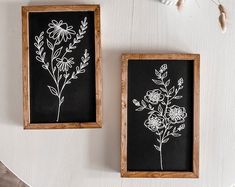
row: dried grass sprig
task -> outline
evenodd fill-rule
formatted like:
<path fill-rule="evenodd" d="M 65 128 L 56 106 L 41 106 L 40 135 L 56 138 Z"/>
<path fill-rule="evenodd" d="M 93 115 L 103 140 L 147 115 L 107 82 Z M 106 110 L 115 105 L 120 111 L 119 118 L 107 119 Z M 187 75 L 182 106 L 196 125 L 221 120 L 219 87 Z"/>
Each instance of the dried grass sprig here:
<path fill-rule="evenodd" d="M 227 29 L 227 22 L 226 24 L 227 20 L 227 13 L 223 5 L 221 4 L 220 0 L 211 0 L 211 2 L 212 2 L 218 7 L 220 14 L 218 20 L 223 33 L 225 33 Z"/>
<path fill-rule="evenodd" d="M 227 13 L 224 6 L 222 5 L 220 0 L 209 0 L 218 7 L 220 13 L 218 19 L 222 32 L 223 33 L 225 33 L 227 29 L 227 19 L 228 21 Z M 180 11 L 183 9 L 185 2 L 185 0 L 158 0 L 162 3 L 168 5 L 172 5 L 172 4 L 176 5 L 176 6 L 179 12 Z"/>
<path fill-rule="evenodd" d="M 227 18 L 227 14 L 223 5 L 221 4 L 218 5 L 219 12 L 220 10 L 219 21 L 220 25 L 223 33 L 225 33 L 227 29 L 227 23 L 226 25 Z"/>
<path fill-rule="evenodd" d="M 183 8 L 184 4 L 184 0 L 178 0 L 176 4 L 178 10 L 181 11 Z"/>

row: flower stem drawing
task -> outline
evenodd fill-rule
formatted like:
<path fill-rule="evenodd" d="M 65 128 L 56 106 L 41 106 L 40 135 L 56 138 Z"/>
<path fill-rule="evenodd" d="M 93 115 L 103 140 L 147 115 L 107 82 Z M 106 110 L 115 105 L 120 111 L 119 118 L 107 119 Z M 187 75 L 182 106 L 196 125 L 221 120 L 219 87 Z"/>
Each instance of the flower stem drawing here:
<path fill-rule="evenodd" d="M 167 143 L 172 137 L 181 137 L 181 132 L 185 127 L 185 119 L 187 115 L 185 107 L 182 107 L 172 104 L 172 100 L 179 100 L 184 97 L 178 93 L 183 89 L 183 84 L 184 82 L 182 77 L 177 82 L 177 86 L 170 87 L 171 80 L 167 78 L 168 74 L 167 69 L 167 64 L 163 64 L 159 70 L 155 69 L 156 78 L 151 80 L 156 84 L 157 88 L 152 90 L 148 90 L 144 98 L 140 102 L 136 99 L 131 100 L 136 107 L 136 111 L 140 111 L 147 110 L 148 112 L 148 118 L 144 122 L 145 127 L 157 135 L 157 140 L 154 144 L 154 148 L 159 152 L 160 162 L 160 166 L 161 170 L 164 170 L 163 161 L 163 145 Z"/>
<path fill-rule="evenodd" d="M 48 28 L 46 32 L 48 35 L 48 38 L 44 39 L 45 37 L 45 33 L 43 30 L 39 36 L 35 36 L 35 41 L 34 45 L 36 48 L 36 60 L 41 63 L 43 69 L 47 71 L 54 82 L 54 86 L 48 84 L 47 86 L 51 94 L 57 97 L 58 101 L 57 113 L 56 122 L 58 122 L 60 118 L 60 114 L 61 106 L 65 100 L 65 95 L 64 97 L 63 92 L 66 86 L 72 83 L 72 81 L 78 79 L 79 74 L 85 73 L 85 69 L 89 63 L 90 57 L 87 49 L 85 49 L 82 57 L 81 58 L 81 62 L 75 62 L 74 57 L 71 57 L 73 50 L 77 48 L 77 44 L 79 44 L 84 37 L 86 33 L 88 27 L 87 16 L 81 22 L 80 27 L 77 33 L 73 30 L 73 26 L 70 26 L 66 23 L 61 20 L 59 21 L 53 20 L 48 24 Z M 64 42 L 68 42 L 66 41 L 70 41 L 68 46 L 66 48 Z M 49 53 L 45 51 L 46 46 L 49 50 Z"/>

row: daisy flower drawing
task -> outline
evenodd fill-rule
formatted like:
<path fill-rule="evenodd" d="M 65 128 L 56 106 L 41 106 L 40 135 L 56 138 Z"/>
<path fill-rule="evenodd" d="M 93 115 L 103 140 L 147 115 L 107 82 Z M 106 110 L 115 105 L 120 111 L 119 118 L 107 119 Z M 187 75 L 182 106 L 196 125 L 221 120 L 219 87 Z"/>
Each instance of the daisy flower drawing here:
<path fill-rule="evenodd" d="M 174 99 L 176 101 L 183 98 L 183 96 L 179 94 L 183 87 L 184 80 L 181 77 L 177 82 L 177 86 L 170 86 L 171 79 L 167 79 L 168 74 L 167 69 L 167 64 L 163 64 L 160 68 L 155 70 L 156 79 L 152 79 L 153 83 L 155 84 L 157 88 L 152 90 L 148 90 L 145 95 L 143 99 L 139 101 L 136 99 L 131 100 L 136 107 L 136 111 L 140 112 L 144 110 L 148 111 L 148 117 L 144 122 L 144 126 L 149 130 L 156 135 L 156 143 L 152 144 L 154 149 L 159 152 L 160 160 L 160 166 L 161 170 L 164 170 L 163 157 L 163 147 L 170 139 L 182 136 L 181 135 L 181 131 L 185 129 L 185 125 L 184 123 L 187 116 L 186 108 L 171 103 Z"/>
<path fill-rule="evenodd" d="M 57 40 L 59 43 L 64 40 L 65 43 L 66 41 L 71 39 L 72 35 L 74 35 L 77 33 L 73 30 L 73 26 L 68 26 L 68 24 L 66 23 L 64 23 L 61 19 L 58 23 L 56 20 L 52 20 L 51 23 L 48 24 L 49 28 L 48 27 L 47 32 L 50 38 L 54 39 L 52 40 Z"/>
<path fill-rule="evenodd" d="M 65 101 L 65 95 L 62 94 L 65 88 L 78 78 L 79 74 L 85 73 L 86 68 L 89 64 L 90 56 L 87 49 L 84 49 L 83 55 L 80 59 L 74 60 L 76 59 L 72 56 L 74 51 L 85 36 L 88 27 L 87 16 L 81 22 L 80 26 L 77 32 L 74 29 L 72 25 L 70 25 L 62 20 L 53 20 L 48 24 L 48 28 L 45 33 L 43 30 L 38 36 L 35 36 L 35 41 L 34 45 L 36 48 L 36 60 L 41 63 L 42 68 L 47 71 L 49 76 L 52 78 L 54 85 L 47 85 L 48 88 L 51 94 L 57 98 L 57 115 L 55 119 L 56 122 L 59 122 L 60 118 L 60 110 L 62 105 Z M 48 52 L 44 49 L 48 48 L 50 52 Z"/>
<path fill-rule="evenodd" d="M 73 67 L 71 66 L 76 62 L 72 61 L 75 59 L 72 57 L 68 59 L 65 57 L 61 58 L 62 59 L 58 58 L 56 60 L 58 63 L 56 65 L 59 70 L 64 72 L 70 70 L 68 69 Z"/>

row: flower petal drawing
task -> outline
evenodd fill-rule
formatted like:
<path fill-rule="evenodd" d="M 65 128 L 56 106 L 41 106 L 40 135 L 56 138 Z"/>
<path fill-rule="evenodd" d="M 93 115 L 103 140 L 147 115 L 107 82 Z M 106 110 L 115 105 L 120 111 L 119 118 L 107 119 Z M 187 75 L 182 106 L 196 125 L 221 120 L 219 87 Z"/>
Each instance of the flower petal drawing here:
<path fill-rule="evenodd" d="M 140 106 L 140 102 L 135 99 L 132 100 L 132 101 L 135 105 L 136 106 Z"/>
<path fill-rule="evenodd" d="M 64 42 L 67 42 L 67 40 L 70 40 L 72 36 L 70 35 L 74 35 L 77 33 L 73 30 L 73 26 L 68 26 L 68 24 L 63 22 L 61 19 L 59 22 L 55 20 L 52 20 L 51 23 L 48 24 L 49 28 L 48 27 L 47 32 L 50 38 L 51 38 L 58 41 L 59 43 L 64 40 Z"/>
<path fill-rule="evenodd" d="M 157 89 L 153 89 L 155 90 L 151 90 L 147 91 L 146 95 L 144 97 L 145 101 L 150 103 L 154 105 L 158 104 L 158 103 L 164 99 L 164 95 L 163 95 L 161 90 Z"/>
<path fill-rule="evenodd" d="M 183 83 L 183 78 L 180 78 L 178 81 L 178 85 L 181 86 Z"/>
<path fill-rule="evenodd" d="M 167 70 L 167 64 L 163 64 L 160 68 L 159 72 L 162 73 L 166 70 Z"/>
<path fill-rule="evenodd" d="M 61 59 L 57 58 L 56 60 L 58 63 L 56 65 L 59 70 L 59 71 L 63 71 L 64 72 L 69 70 L 69 68 L 72 68 L 72 64 L 76 63 L 73 61 L 75 59 L 72 57 L 68 59 L 65 57 L 64 57 Z"/>
<path fill-rule="evenodd" d="M 166 113 L 168 118 L 169 118 L 170 122 L 174 124 L 179 123 L 180 123 L 184 122 L 186 117 L 187 117 L 186 109 L 183 107 L 181 107 L 174 105 L 168 108 Z"/>
<path fill-rule="evenodd" d="M 154 114 L 148 117 L 148 118 L 144 123 L 144 124 L 147 128 L 153 132 L 159 131 L 158 130 L 163 128 L 163 123 L 162 119 L 161 119 L 157 116 Z"/>

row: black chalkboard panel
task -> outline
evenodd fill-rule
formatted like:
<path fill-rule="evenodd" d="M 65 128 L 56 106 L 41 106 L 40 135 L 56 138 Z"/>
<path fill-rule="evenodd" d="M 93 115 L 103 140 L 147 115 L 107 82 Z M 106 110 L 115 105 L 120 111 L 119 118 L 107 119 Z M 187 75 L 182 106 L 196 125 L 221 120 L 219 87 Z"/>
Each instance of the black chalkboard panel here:
<path fill-rule="evenodd" d="M 139 59 L 131 58 L 126 61 L 127 65 L 126 74 L 127 81 L 125 82 L 128 86 L 126 91 L 127 95 L 126 99 L 127 105 L 127 119 L 126 160 L 126 170 L 130 172 L 140 171 L 145 171 L 152 172 L 156 171 L 163 172 L 193 172 L 194 130 L 194 121 L 195 117 L 194 104 L 194 78 L 195 72 L 193 59 L 152 59 Z"/>
<path fill-rule="evenodd" d="M 97 22 L 96 13 L 90 8 L 78 11 L 79 6 L 64 6 L 66 7 L 59 6 L 60 10 L 54 11 L 52 6 L 49 12 L 47 7 L 45 11 L 28 11 L 27 15 L 28 31 L 27 35 L 29 48 L 28 52 L 29 60 L 28 66 L 29 70 L 29 104 L 30 102 L 29 113 L 30 123 L 35 124 L 66 123 L 83 123 L 96 122 L 97 112 L 96 100 L 97 82 L 96 71 L 97 53 L 96 48 L 97 42 L 95 37 L 96 35 Z M 93 8 L 99 8 L 98 6 Z"/>

